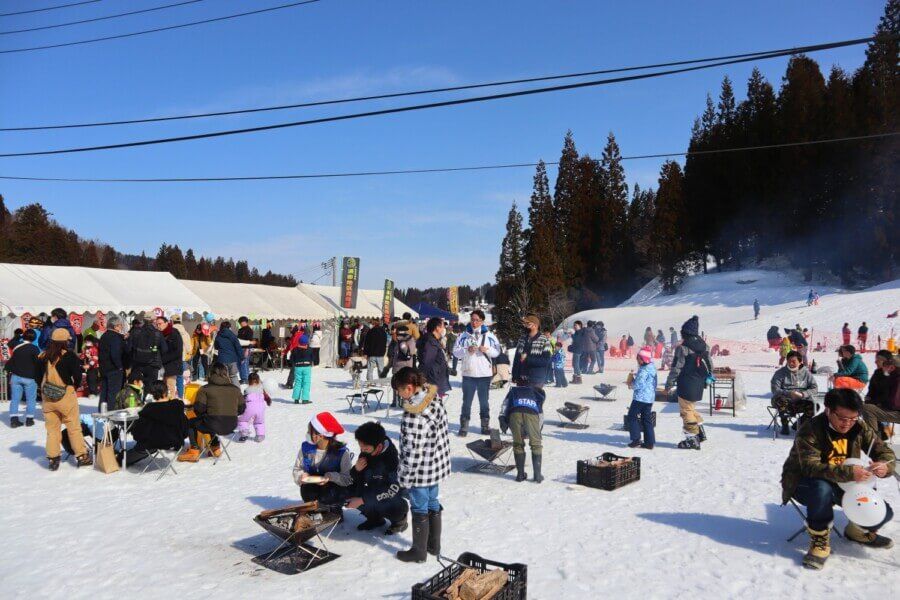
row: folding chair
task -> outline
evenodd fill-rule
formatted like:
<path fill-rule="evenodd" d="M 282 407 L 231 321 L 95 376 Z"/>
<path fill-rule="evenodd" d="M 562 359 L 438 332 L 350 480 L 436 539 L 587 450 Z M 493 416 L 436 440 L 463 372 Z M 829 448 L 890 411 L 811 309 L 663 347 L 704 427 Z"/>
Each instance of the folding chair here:
<path fill-rule="evenodd" d="M 780 426 L 779 420 L 780 414 L 778 409 L 768 405 L 766 408 L 771 418 L 769 424 L 766 429 L 772 428 L 773 434 L 773 440 L 775 440 L 778 434 Z M 799 415 L 793 414 L 788 416 L 788 426 L 795 430 L 798 424 Z"/>
<path fill-rule="evenodd" d="M 174 475 L 178 474 L 174 467 L 174 464 L 185 449 L 184 444 L 176 450 L 173 448 L 159 448 L 148 450 L 148 462 L 143 469 L 140 474 L 143 475 L 153 466 L 158 462 L 162 463 L 162 470 L 156 480 L 160 480 L 170 469 Z M 174 453 L 171 457 L 167 456 L 166 452 Z"/>
<path fill-rule="evenodd" d="M 366 410 L 371 410 L 370 401 L 373 398 L 376 402 L 375 411 L 379 410 L 384 394 L 383 389 L 371 388 L 368 390 L 347 395 L 345 398 L 348 403 L 350 411 L 354 413 L 354 402 L 358 405 L 360 410 L 360 414 L 365 414 Z"/>
<path fill-rule="evenodd" d="M 226 456 L 230 463 L 232 460 L 228 451 L 228 447 L 240 436 L 240 429 L 236 429 L 230 434 L 216 434 L 220 442 L 219 446 L 223 453 L 216 457 L 213 453 L 212 447 L 204 435 L 200 450 L 200 457 L 202 458 L 204 454 L 208 454 L 209 456 L 214 458 L 213 465 L 217 464 L 222 455 Z"/>
<path fill-rule="evenodd" d="M 788 501 L 795 509 L 803 522 L 803 526 L 786 540 L 791 543 L 794 539 L 807 530 L 808 525 L 807 523 L 806 514 L 802 510 L 794 499 L 790 498 Z M 843 538 L 843 534 L 834 526 L 833 531 L 841 538 Z M 783 506 L 787 504 L 783 502 Z"/>

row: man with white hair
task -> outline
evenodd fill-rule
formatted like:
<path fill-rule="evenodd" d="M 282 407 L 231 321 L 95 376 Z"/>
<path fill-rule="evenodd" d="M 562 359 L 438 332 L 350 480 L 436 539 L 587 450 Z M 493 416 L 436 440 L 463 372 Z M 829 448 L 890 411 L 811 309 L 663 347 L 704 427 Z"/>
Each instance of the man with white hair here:
<path fill-rule="evenodd" d="M 107 332 L 100 338 L 98 354 L 101 379 L 100 386 L 99 405 L 98 410 L 105 402 L 108 409 L 113 408 L 116 394 L 123 388 L 126 351 L 125 339 L 122 333 L 123 327 L 123 321 L 116 315 L 111 315 L 107 320 Z"/>

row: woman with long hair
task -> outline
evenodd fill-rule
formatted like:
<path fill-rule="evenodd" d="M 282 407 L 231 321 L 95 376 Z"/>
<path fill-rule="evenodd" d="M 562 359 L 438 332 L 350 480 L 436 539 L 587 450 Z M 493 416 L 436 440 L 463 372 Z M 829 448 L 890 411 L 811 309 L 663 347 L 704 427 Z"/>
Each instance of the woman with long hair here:
<path fill-rule="evenodd" d="M 81 432 L 81 427 L 79 406 L 75 390 L 82 383 L 82 365 L 76 354 L 69 350 L 71 336 L 68 330 L 64 328 L 53 329 L 45 352 L 41 355 L 44 372 L 41 386 L 42 396 L 42 408 L 47 432 L 46 453 L 51 471 L 55 471 L 59 468 L 61 449 L 61 425 L 65 425 L 70 444 L 75 454 L 78 467 L 90 465 L 92 460 Z"/>

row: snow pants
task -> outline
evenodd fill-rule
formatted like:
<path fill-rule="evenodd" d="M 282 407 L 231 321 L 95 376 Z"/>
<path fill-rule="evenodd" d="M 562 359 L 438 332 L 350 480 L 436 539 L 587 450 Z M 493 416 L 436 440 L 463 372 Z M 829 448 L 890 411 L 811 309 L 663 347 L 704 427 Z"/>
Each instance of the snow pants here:
<path fill-rule="evenodd" d="M 866 388 L 866 384 L 856 378 L 844 376 L 838 376 L 834 378 L 833 387 L 837 389 L 841 389 L 843 388 L 856 390 L 856 391 L 860 392 Z"/>
<path fill-rule="evenodd" d="M 538 456 L 542 455 L 542 440 L 540 418 L 539 414 L 528 412 L 512 412 L 509 416 L 509 425 L 513 439 L 513 450 L 514 454 L 525 454 L 525 438 L 528 438 L 532 456 Z"/>
<path fill-rule="evenodd" d="M 266 405 L 264 401 L 251 401 L 246 404 L 245 412 L 238 416 L 238 423 L 241 434 L 245 436 L 249 436 L 252 425 L 255 430 L 256 436 L 260 437 L 265 435 L 265 417 Z"/>
<path fill-rule="evenodd" d="M 71 445 L 76 457 L 87 453 L 85 442 L 82 434 L 78 401 L 73 389 L 70 387 L 63 398 L 57 401 L 51 401 L 45 398 L 42 404 L 42 411 L 44 416 L 46 429 L 46 457 L 51 458 L 58 458 L 61 453 L 61 426 L 65 424 Z"/>
<path fill-rule="evenodd" d="M 299 400 L 306 401 L 310 401 L 310 394 L 312 367 L 308 366 L 294 366 L 294 377 L 292 397 L 295 401 Z"/>
<path fill-rule="evenodd" d="M 679 397 L 678 402 L 681 416 L 683 423 L 683 428 L 685 433 L 691 435 L 699 435 L 699 425 L 703 423 L 701 415 L 696 411 L 695 406 L 696 402 L 690 401 Z"/>

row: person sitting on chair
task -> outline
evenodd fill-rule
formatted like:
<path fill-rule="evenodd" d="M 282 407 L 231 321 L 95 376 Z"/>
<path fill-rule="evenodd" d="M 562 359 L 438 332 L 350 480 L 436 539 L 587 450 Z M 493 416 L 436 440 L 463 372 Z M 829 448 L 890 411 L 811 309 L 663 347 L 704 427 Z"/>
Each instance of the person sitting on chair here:
<path fill-rule="evenodd" d="M 184 403 L 179 399 L 169 397 L 167 384 L 162 381 L 153 381 L 146 387 L 153 400 L 142 408 L 131 430 L 131 434 L 136 443 L 128 456 L 129 466 L 149 456 L 149 451 L 157 449 L 180 450 L 187 436 L 188 420 L 186 416 Z"/>
<path fill-rule="evenodd" d="M 399 456 L 397 449 L 388 437 L 382 425 L 374 421 L 361 424 L 354 433 L 360 449 L 360 455 L 351 472 L 353 482 L 352 491 L 353 497 L 349 498 L 347 508 L 358 509 L 367 519 L 356 528 L 364 532 L 382 526 L 386 518 L 390 523 L 384 535 L 391 535 L 408 529 L 408 505 L 402 496 L 398 478 Z"/>
<path fill-rule="evenodd" d="M 191 448 L 177 459 L 182 462 L 197 462 L 201 455 L 196 433 L 210 434 L 211 438 L 209 449 L 214 457 L 220 456 L 222 451 L 218 435 L 230 435 L 238 425 L 238 415 L 245 411 L 245 400 L 240 388 L 232 383 L 228 368 L 225 364 L 217 362 L 210 367 L 209 383 L 198 390 L 192 407 L 197 417 L 189 420 L 190 440 Z"/>
<path fill-rule="evenodd" d="M 837 362 L 838 370 L 835 374 L 833 380 L 833 388 L 850 388 L 858 392 L 864 389 L 868 381 L 868 370 L 862 359 L 861 355 L 857 354 L 854 346 L 849 344 L 839 347 L 838 352 L 841 358 Z"/>
<path fill-rule="evenodd" d="M 792 350 L 787 356 L 787 364 L 776 371 L 771 380 L 771 390 L 772 394 L 771 405 L 777 409 L 781 425 L 781 435 L 789 435 L 789 419 L 799 414 L 802 422 L 814 416 L 813 400 L 818 390 L 814 377 L 803 363 L 801 353 Z"/>
<path fill-rule="evenodd" d="M 787 503 L 793 498 L 807 507 L 807 528 L 810 538 L 810 547 L 803 560 L 804 567 L 821 570 L 830 553 L 830 531 L 834 518 L 833 505 L 841 503 L 844 491 L 836 484 L 850 482 L 865 482 L 873 476 L 884 478 L 894 473 L 895 455 L 889 446 L 882 442 L 877 432 L 859 420 L 862 402 L 858 394 L 851 389 L 832 389 L 824 396 L 825 411 L 809 420 L 799 429 L 791 451 L 783 466 L 781 481 L 783 502 Z M 888 506 L 885 518 L 879 525 L 863 528 L 850 521 L 843 533 L 848 540 L 874 548 L 889 548 L 894 544 L 890 539 L 877 534 L 878 529 L 893 517 L 892 507 Z M 849 458 L 859 458 L 864 449 L 873 461 L 867 469 L 858 465 L 844 466 L 844 461 Z"/>
<path fill-rule="evenodd" d="M 306 502 L 318 500 L 320 504 L 333 505 L 343 505 L 352 481 L 353 453 L 337 437 L 346 431 L 330 412 L 325 411 L 317 414 L 309 421 L 307 439 L 302 444 L 293 468 L 293 479 L 300 488 L 301 497 Z"/>
<path fill-rule="evenodd" d="M 893 356 L 889 350 L 881 350 L 876 354 L 875 361 L 877 369 L 870 379 L 869 388 L 865 396 L 865 403 L 863 407 L 863 418 L 870 427 L 879 429 L 879 423 L 900 423 L 900 357 Z M 886 434 L 882 431 L 882 437 L 887 438 Z"/>

